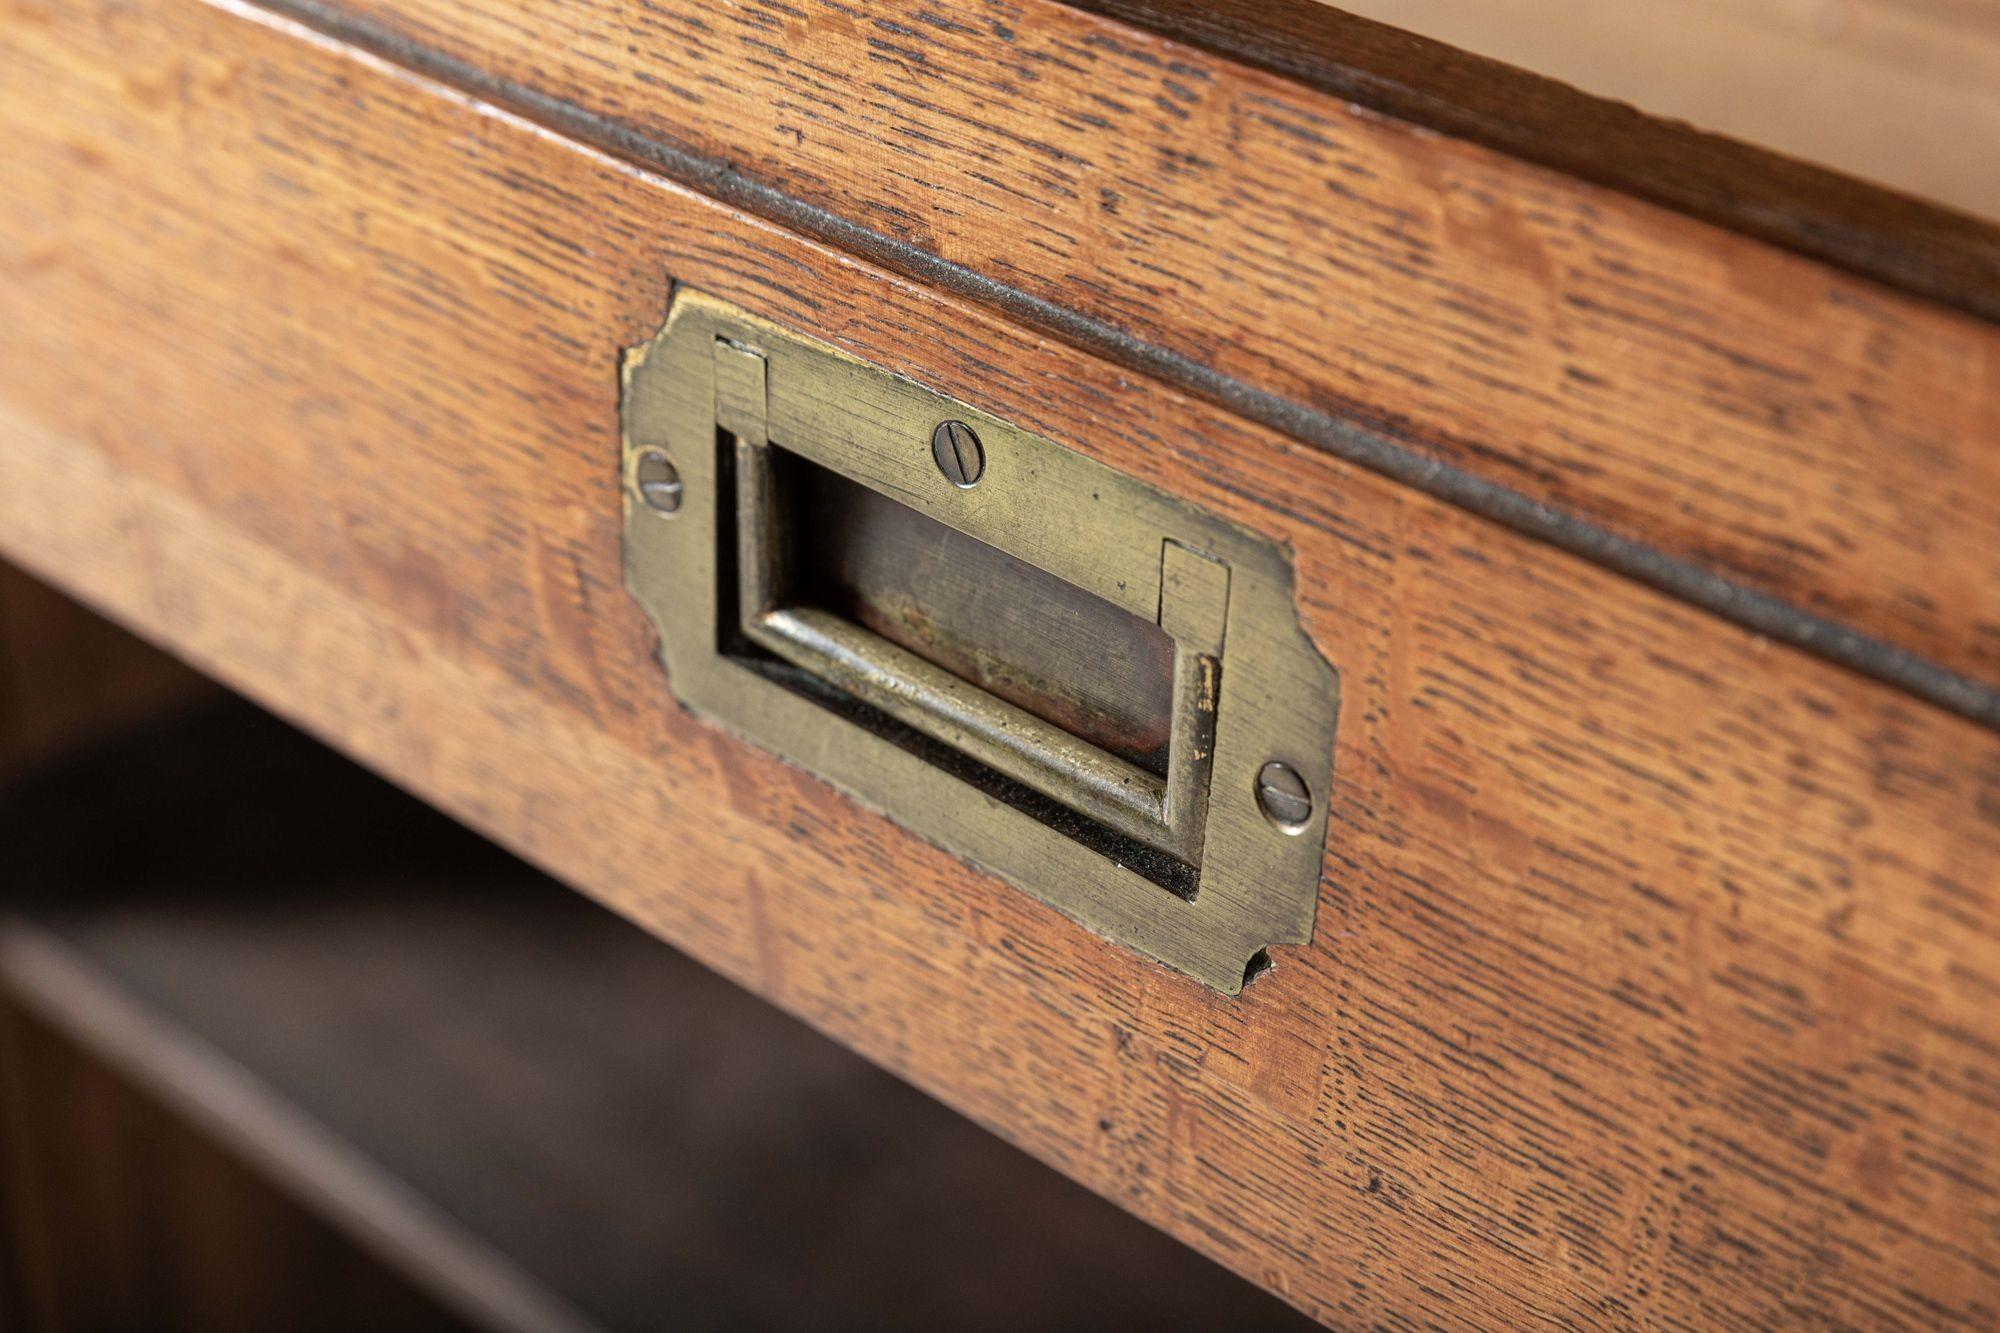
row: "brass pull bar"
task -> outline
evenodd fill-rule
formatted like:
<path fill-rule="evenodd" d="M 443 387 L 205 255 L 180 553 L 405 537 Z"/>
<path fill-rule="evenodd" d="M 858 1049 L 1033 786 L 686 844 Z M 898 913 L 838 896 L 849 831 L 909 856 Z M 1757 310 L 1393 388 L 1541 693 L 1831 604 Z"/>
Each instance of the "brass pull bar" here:
<path fill-rule="evenodd" d="M 711 297 L 681 289 L 661 334 L 627 355 L 622 411 L 627 584 L 656 627 L 672 690 L 692 711 L 773 749 L 975 865 L 994 871 L 1096 930 L 1230 994 L 1269 963 L 1268 949 L 1308 940 L 1317 906 L 1331 799 L 1338 677 L 1304 632 L 1294 601 L 1290 563 L 1282 544 L 1033 432 Z"/>

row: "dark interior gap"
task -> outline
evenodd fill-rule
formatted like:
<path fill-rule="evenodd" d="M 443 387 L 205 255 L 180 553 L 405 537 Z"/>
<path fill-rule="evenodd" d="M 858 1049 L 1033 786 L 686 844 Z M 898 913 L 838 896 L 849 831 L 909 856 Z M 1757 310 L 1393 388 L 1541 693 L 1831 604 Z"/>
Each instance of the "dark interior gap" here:
<path fill-rule="evenodd" d="M 1173 730 L 1175 642 L 1158 624 L 826 467 L 772 445 L 772 471 L 789 541 L 785 571 L 785 603 L 831 611 L 960 679 L 1164 780 Z"/>
<path fill-rule="evenodd" d="M 716 435 L 718 495 L 725 498 L 717 510 L 718 648 L 722 654 L 937 768 L 1187 901 L 1194 900 L 1199 869 L 1110 828 L 950 747 L 892 718 L 850 694 L 769 653 L 744 636 L 741 629 L 735 435 L 719 428 Z M 798 579 L 795 554 L 805 545 L 799 523 L 798 458 L 772 446 L 774 465 L 774 503 L 780 507 L 772 526 L 779 542 L 777 586 L 783 598 L 810 581 Z"/>

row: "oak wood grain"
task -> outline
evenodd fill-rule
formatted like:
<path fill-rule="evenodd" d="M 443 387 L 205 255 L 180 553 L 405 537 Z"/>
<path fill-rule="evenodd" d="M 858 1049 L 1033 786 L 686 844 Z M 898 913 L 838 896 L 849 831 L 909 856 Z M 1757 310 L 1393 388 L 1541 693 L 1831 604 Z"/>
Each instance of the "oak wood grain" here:
<path fill-rule="evenodd" d="M 1644 198 L 1989 319 L 2000 318 L 2000 231 L 1989 208 L 1994 182 L 1976 179 L 1945 182 L 1941 159 L 1975 147 L 1944 142 L 1980 119 L 1990 20 L 1976 6 L 1869 0 L 1813 8 L 1771 0 L 1731 4 L 1673 0 L 1661 9 L 1609 0 L 1537 14 L 1512 1 L 1483 10 L 1493 29 L 1442 20 L 1459 0 L 1363 0 L 1333 8 L 1319 0 L 1066 0 L 1282 74 L 1368 107 Z M 1742 101 L 1781 97 L 1803 66 L 1769 30 L 1817 30 L 1828 20 L 1851 26 L 1844 59 L 1822 46 L 1815 57 L 1821 86 L 1791 109 L 1793 117 L 1846 91 L 1849 104 L 1792 145 L 1797 158 L 1740 140 L 1785 147 L 1777 137 L 1759 137 Z M 1874 177 L 1909 189 L 1918 178 L 1935 189 L 1906 194 L 1839 173 L 1861 170 L 1862 152 L 1831 147 L 1867 125 L 1881 144 L 1907 143 L 1894 174 Z M 1880 77 L 1887 66 L 1918 63 L 1950 44 L 1954 55 L 1903 86 Z M 1645 96 L 1622 76 L 1652 58 Z M 1707 79 L 1687 78 L 1688 51 L 1704 51 Z M 1728 73 L 1748 68 L 1760 76 L 1731 92 Z M 1678 77 L 1682 86 L 1671 105 L 1660 99 Z"/>
<path fill-rule="evenodd" d="M 1415 452 L 1929 658 L 1990 687 L 2000 675 L 2000 328 L 1607 189 L 1356 107 L 1351 86 L 1315 86 L 1045 0 L 985 0 L 944 10 L 926 0 L 778 0 L 663 6 L 624 0 L 273 0 L 340 33 L 433 68 L 632 157 L 679 161 L 689 180 L 742 179 L 1011 288 L 1303 408 L 1367 428 Z M 1583 98 L 1524 76 L 1495 81 L 1490 62 L 1406 59 L 1368 86 L 1394 85 L 1408 110 L 1420 65 L 1463 113 L 1448 129 L 1569 145 L 1630 164 L 1624 175 L 1685 183 L 1671 203 L 1745 199 L 1736 210 L 1821 235 L 1860 227 L 1798 180 L 1826 175 L 1699 136 L 1661 137 L 1637 114 L 1578 115 Z M 1231 35 L 1276 11 L 1301 15 L 1280 40 L 1293 57 L 1327 56 L 1324 7 L 1246 0 L 1234 6 L 1128 5 Z M 1885 207 L 1849 248 L 1911 255 L 1923 236 L 1903 209 Z M 1372 61 L 1401 34 L 1343 19 L 1332 44 Z M 1792 193 L 1764 203 L 1751 164 Z"/>
<path fill-rule="evenodd" d="M 13 188 L 0 194 L 0 547 L 1174 1234 L 1330 1322 L 1991 1325 L 2000 1308 L 2000 935 L 2000 737 L 1176 393 L 255 11 L 188 0 L 7 1 L 0 24 L 0 135 Z M 1232 1002 L 1142 961 L 676 708 L 619 577 L 617 355 L 654 329 L 678 280 L 810 331 L 1292 544 L 1307 625 L 1344 678 L 1333 819 L 1316 936 Z"/>

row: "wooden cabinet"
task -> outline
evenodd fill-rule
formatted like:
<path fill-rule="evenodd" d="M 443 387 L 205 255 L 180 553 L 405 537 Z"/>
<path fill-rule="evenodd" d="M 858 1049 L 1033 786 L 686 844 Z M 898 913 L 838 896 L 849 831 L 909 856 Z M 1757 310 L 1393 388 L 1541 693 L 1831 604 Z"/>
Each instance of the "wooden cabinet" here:
<path fill-rule="evenodd" d="M 314 0 L 10 0 L 0 36 L 0 549 L 1117 1202 L 1327 1322 L 1991 1325 L 2000 1304 L 2000 329 L 1995 237 L 1979 224 L 1661 125 L 1304 7 L 1052 3 L 682 4 Z M 677 286 L 710 294 L 1124 472 L 1289 551 L 1303 626 L 1342 681 L 1329 822 L 1314 933 L 1234 998 L 1149 962 L 678 705 L 621 569 L 620 355 L 656 332 Z"/>
<path fill-rule="evenodd" d="M 1311 1321 L 890 1076 L 238 700 L 161 718 L 12 784 L 0 797 L 11 881 L 0 928 L 0 1316 L 9 1330 L 491 1329 L 527 1333 L 811 1327 L 974 1330 L 1217 1327 L 1284 1333 Z"/>

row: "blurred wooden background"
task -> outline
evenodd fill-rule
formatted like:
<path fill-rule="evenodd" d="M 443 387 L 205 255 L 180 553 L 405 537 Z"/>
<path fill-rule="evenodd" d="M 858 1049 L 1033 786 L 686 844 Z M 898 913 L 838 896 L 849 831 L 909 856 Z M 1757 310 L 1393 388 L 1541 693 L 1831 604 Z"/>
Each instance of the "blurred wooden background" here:
<path fill-rule="evenodd" d="M 1341 0 L 1336 6 L 1573 84 L 1583 90 L 1846 172 L 1989 218 L 2000 219 L 2000 5 L 1988 0 L 1467 0 Z"/>
<path fill-rule="evenodd" d="M 212 693 L 216 688 L 190 668 L 8 564 L 0 563 L 0 780 L 74 742 L 83 741 L 168 705 Z"/>

